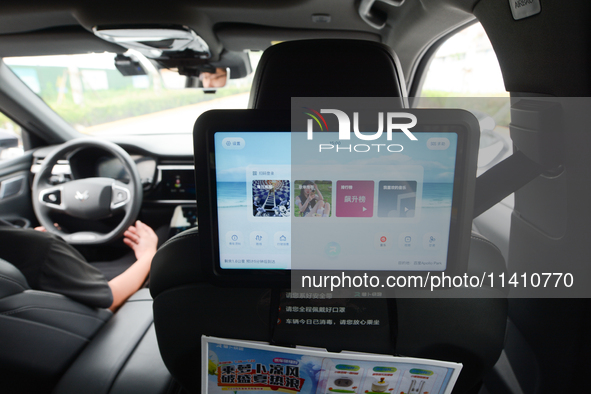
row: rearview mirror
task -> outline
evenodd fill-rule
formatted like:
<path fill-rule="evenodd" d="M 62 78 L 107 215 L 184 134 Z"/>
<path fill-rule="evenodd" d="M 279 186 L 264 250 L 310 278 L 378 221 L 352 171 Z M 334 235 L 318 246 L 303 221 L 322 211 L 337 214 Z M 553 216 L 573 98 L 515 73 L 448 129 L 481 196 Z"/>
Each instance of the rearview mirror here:
<path fill-rule="evenodd" d="M 160 70 L 160 74 L 162 78 L 164 86 L 168 89 L 197 88 L 208 90 L 214 90 L 226 86 L 229 76 L 229 68 L 223 68 L 217 67 L 215 73 L 207 72 L 200 72 L 199 77 L 181 75 L 174 71 L 163 69 Z"/>
<path fill-rule="evenodd" d="M 226 85 L 228 76 L 228 70 L 225 68 L 221 68 L 217 67 L 215 73 L 203 72 L 200 73 L 198 79 L 200 83 L 198 87 L 201 87 L 207 89 L 211 89 L 223 87 Z"/>

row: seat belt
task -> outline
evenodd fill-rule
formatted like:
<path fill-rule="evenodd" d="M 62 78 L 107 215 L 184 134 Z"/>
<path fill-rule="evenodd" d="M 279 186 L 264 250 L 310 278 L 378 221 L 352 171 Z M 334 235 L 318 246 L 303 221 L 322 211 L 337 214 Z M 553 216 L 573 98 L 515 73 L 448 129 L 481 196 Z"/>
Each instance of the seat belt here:
<path fill-rule="evenodd" d="M 519 190 L 544 172 L 559 168 L 564 159 L 562 127 L 562 104 L 560 99 L 552 98 L 515 98 L 511 106 L 511 120 L 510 131 L 513 144 L 518 150 L 512 155 L 497 164 L 476 179 L 473 218 L 475 218 L 514 192 Z"/>
<path fill-rule="evenodd" d="M 526 185 L 545 171 L 544 167 L 530 159 L 522 152 L 518 151 L 497 164 L 476 179 L 474 207 L 473 218 L 475 218 L 511 194 Z"/>

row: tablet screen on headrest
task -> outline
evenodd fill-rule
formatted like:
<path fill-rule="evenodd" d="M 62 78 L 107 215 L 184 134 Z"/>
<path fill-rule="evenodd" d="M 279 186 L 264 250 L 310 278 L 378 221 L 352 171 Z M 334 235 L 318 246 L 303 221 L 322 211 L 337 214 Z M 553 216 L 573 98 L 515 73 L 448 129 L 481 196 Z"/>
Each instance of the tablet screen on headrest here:
<path fill-rule="evenodd" d="M 368 262 L 363 268 L 369 270 L 443 270 L 447 269 L 447 257 L 452 209 L 453 186 L 457 147 L 457 133 L 424 133 L 421 138 L 426 142 L 414 148 L 407 148 L 401 163 L 379 165 L 370 162 L 378 157 L 367 157 L 367 163 L 344 162 L 337 166 L 310 166 L 291 169 L 291 137 L 289 132 L 217 132 L 215 136 L 215 146 L 220 264 L 221 269 L 291 269 L 292 248 L 302 247 L 310 250 L 301 257 L 312 258 L 317 254 L 321 261 L 339 258 L 339 269 L 356 269 L 359 256 L 365 256 Z M 355 253 L 346 255 L 341 252 L 346 244 L 355 244 Z M 317 267 L 318 259 L 314 259 L 309 265 L 299 265 L 298 268 L 311 269 Z M 326 141 L 336 137 L 327 132 Z M 292 234 L 292 230 L 301 231 L 300 235 Z M 294 244 L 300 238 L 300 245 Z"/>
<path fill-rule="evenodd" d="M 299 134 L 305 139 L 305 132 L 289 132 L 289 119 L 262 111 L 246 110 L 242 111 L 217 111 L 202 116 L 195 125 L 195 151 L 200 237 L 202 248 L 202 258 L 212 261 L 214 276 L 222 280 L 240 280 L 246 276 L 269 284 L 286 277 L 290 270 L 349 270 L 415 272 L 435 271 L 460 272 L 466 269 L 469 246 L 478 138 L 477 121 L 464 110 L 410 110 L 420 121 L 412 130 L 419 139 L 411 144 L 402 133 L 393 134 L 393 138 L 384 145 L 361 144 L 350 148 L 357 152 L 368 149 L 363 155 L 348 154 L 348 146 L 327 147 L 338 140 L 336 132 L 315 133 L 314 142 L 327 149 L 327 154 L 294 158 Z"/>

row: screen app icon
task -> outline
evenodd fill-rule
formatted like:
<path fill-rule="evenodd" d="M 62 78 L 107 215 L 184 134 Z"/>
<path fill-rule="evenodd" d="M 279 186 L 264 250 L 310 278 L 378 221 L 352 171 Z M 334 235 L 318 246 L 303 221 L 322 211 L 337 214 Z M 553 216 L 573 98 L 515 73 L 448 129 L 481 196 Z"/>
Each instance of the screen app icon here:
<path fill-rule="evenodd" d="M 343 180 L 341 181 L 337 181 L 336 200 L 336 217 L 373 217 L 374 193 L 374 181 L 349 181 Z"/>

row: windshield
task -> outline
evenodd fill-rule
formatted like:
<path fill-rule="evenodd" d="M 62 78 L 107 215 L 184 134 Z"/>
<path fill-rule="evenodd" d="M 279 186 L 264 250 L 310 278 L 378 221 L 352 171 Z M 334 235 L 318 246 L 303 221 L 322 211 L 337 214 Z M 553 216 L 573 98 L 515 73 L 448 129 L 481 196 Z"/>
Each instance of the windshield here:
<path fill-rule="evenodd" d="M 248 97 L 254 72 L 245 78 L 229 79 L 225 87 L 216 90 L 214 94 L 201 89 L 183 88 L 177 73 L 169 70 L 157 70 L 152 63 L 134 52 L 148 75 L 123 76 L 115 66 L 115 53 L 96 53 L 92 54 L 3 58 L 4 62 L 30 89 L 38 95 L 59 115 L 77 130 L 87 135 L 192 133 L 195 120 L 202 112 L 212 109 L 247 109 Z M 260 58 L 261 52 L 250 52 L 249 56 L 254 70 Z"/>

